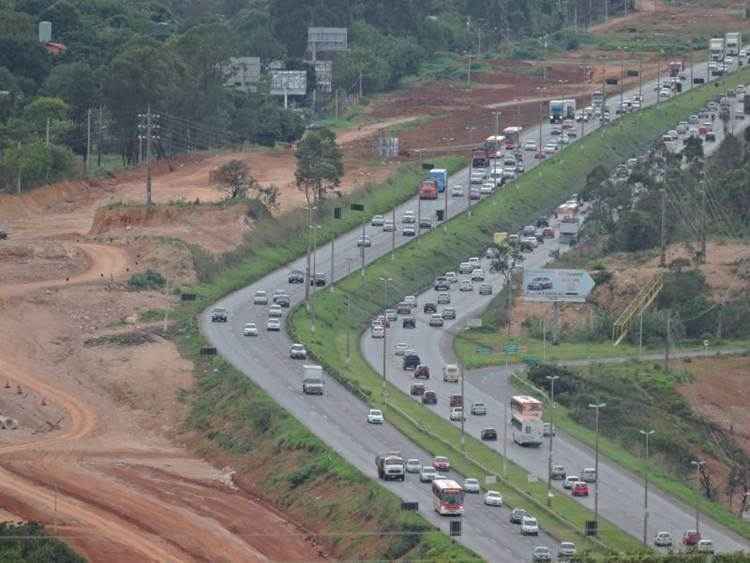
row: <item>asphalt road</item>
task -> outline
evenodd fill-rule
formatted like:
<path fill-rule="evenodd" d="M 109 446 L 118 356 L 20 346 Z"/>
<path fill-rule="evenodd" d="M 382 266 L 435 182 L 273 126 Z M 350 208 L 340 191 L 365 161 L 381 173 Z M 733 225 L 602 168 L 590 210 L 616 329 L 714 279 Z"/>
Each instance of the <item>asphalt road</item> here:
<path fill-rule="evenodd" d="M 230 295 L 214 305 L 230 310 L 230 320 L 227 324 L 210 323 L 209 309 L 200 316 L 201 328 L 207 338 L 229 362 L 248 376 L 284 408 L 347 460 L 367 475 L 376 478 L 374 458 L 377 453 L 398 448 L 406 457 L 416 457 L 429 462 L 427 453 L 420 450 L 387 423 L 380 428 L 366 425 L 367 407 L 331 378 L 327 379 L 325 396 L 319 397 L 303 396 L 301 392 L 302 362 L 288 359 L 288 349 L 291 342 L 285 331 L 271 333 L 264 330 L 268 307 L 252 305 L 252 297 L 257 289 L 270 291 L 281 288 L 289 290 L 293 307 L 304 300 L 304 288 L 287 284 L 287 273 L 293 269 L 304 270 L 305 261 L 303 257 L 270 274 L 261 280 Z M 542 544 L 554 547 L 553 540 L 544 534 L 537 539 L 521 537 L 517 529 L 509 524 L 507 510 L 484 508 L 475 497 L 467 496 L 464 531 L 460 541 L 488 560 L 514 562 L 528 560 L 533 546 Z M 389 252 L 394 242 L 392 235 L 370 227 L 365 227 L 373 245 L 362 253 L 356 244 L 362 229 L 356 229 L 339 237 L 335 242 L 334 269 L 332 277 L 330 270 L 331 245 L 316 252 L 316 271 L 328 273 L 331 279 L 341 279 L 350 267 L 355 270 L 362 263 L 366 264 Z M 439 517 L 431 508 L 431 493 L 429 487 L 410 477 L 405 483 L 385 483 L 387 487 L 404 499 L 420 502 L 420 512 L 442 530 L 448 531 L 448 519 Z M 415 198 L 393 210 L 397 220 L 408 209 L 435 217 L 435 210 L 444 208 L 445 201 L 419 202 Z M 467 198 L 447 198 L 448 218 L 466 210 Z M 256 338 L 242 337 L 242 326 L 249 321 L 257 322 L 261 334 Z M 468 168 L 450 178 L 450 184 L 468 185 Z M 656 97 L 652 87 L 644 85 L 644 99 L 647 105 Z M 523 138 L 538 139 L 538 128 L 529 128 Z M 397 233 L 394 244 L 399 246 L 412 240 Z M 543 138 L 549 137 L 549 123 L 543 125 Z M 585 124 L 585 132 L 591 131 L 595 124 Z M 527 161 L 527 169 L 535 166 L 536 160 Z"/>

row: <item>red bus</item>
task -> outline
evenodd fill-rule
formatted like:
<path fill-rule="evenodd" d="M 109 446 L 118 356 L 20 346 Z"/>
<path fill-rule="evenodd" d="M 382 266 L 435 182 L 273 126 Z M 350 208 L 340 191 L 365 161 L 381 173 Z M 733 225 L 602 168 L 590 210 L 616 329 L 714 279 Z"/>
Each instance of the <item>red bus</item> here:
<path fill-rule="evenodd" d="M 445 479 L 433 480 L 432 486 L 434 510 L 442 515 L 461 515 L 464 511 L 464 492 L 462 487 L 456 481 Z"/>

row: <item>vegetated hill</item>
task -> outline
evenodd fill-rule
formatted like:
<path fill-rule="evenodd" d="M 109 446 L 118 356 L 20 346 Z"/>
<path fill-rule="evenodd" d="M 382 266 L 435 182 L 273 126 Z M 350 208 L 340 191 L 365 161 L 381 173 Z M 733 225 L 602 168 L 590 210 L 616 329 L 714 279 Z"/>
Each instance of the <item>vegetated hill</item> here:
<path fill-rule="evenodd" d="M 45 561 L 59 563 L 82 563 L 86 561 L 65 544 L 54 538 L 47 535 L 41 525 L 37 523 L 21 523 L 1 522 L 0 527 L 0 560 L 18 563 L 33 563 Z"/>

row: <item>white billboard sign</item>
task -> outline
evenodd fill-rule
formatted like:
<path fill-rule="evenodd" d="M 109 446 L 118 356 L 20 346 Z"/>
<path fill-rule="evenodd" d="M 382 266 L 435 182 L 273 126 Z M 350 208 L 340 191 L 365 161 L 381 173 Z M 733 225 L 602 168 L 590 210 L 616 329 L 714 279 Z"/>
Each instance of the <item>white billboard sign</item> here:
<path fill-rule="evenodd" d="M 286 95 L 291 96 L 304 96 L 307 92 L 307 75 L 306 71 L 299 71 L 277 70 L 271 72 L 271 89 L 270 93 L 273 95 L 282 96 Z"/>
<path fill-rule="evenodd" d="M 541 270 L 524 270 L 523 285 L 524 299 L 531 301 L 564 302 L 585 302 L 594 287 L 594 281 L 586 271 L 579 270 L 543 269 Z"/>
<path fill-rule="evenodd" d="M 347 28 L 318 27 L 308 27 L 308 43 L 312 52 L 347 50 L 348 46 L 348 32 Z"/>

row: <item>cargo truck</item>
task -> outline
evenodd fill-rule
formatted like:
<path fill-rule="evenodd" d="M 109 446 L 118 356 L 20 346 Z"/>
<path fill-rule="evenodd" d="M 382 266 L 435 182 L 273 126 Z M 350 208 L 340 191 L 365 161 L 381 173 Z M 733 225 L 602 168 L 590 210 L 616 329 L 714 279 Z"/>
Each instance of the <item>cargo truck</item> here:
<path fill-rule="evenodd" d="M 559 227 L 559 239 L 561 243 L 566 242 L 569 244 L 574 244 L 578 237 L 580 221 L 578 217 L 572 216 L 566 216 L 561 219 Z"/>
<path fill-rule="evenodd" d="M 675 77 L 679 77 L 680 73 L 684 70 L 683 62 L 679 61 L 672 61 L 668 63 L 669 72 L 669 76 L 674 78 Z"/>
<path fill-rule="evenodd" d="M 420 184 L 418 192 L 420 200 L 436 200 L 438 197 L 438 189 L 437 182 L 432 179 L 423 179 Z"/>
<path fill-rule="evenodd" d="M 599 108 L 603 105 L 604 101 L 604 96 L 602 91 L 597 90 L 592 93 L 592 106 L 594 109 Z"/>
<path fill-rule="evenodd" d="M 725 54 L 725 43 L 723 38 L 711 38 L 709 44 L 709 48 L 711 60 L 717 62 L 723 61 Z"/>
<path fill-rule="evenodd" d="M 560 123 L 566 119 L 575 119 L 576 102 L 575 99 L 562 99 L 560 100 L 551 100 L 549 103 L 549 107 L 550 123 Z"/>
<path fill-rule="evenodd" d="M 519 147 L 521 143 L 520 139 L 520 135 L 523 129 L 522 127 L 518 126 L 511 126 L 503 129 L 504 136 L 506 137 L 505 146 L 507 150 L 513 150 Z"/>
<path fill-rule="evenodd" d="M 725 34 L 725 51 L 726 55 L 735 57 L 739 56 L 740 51 L 742 48 L 742 38 L 741 33 L 737 32 L 730 32 Z"/>
<path fill-rule="evenodd" d="M 447 187 L 448 181 L 448 174 L 446 169 L 436 169 L 438 168 L 430 170 L 430 178 L 434 180 L 437 185 L 437 189 L 439 193 L 443 193 Z"/>
<path fill-rule="evenodd" d="M 405 481 L 405 463 L 403 458 L 399 452 L 385 452 L 376 456 L 375 461 L 378 473 L 378 477 L 383 480 L 396 480 Z"/>
<path fill-rule="evenodd" d="M 483 148 L 477 148 L 472 151 L 472 168 L 485 168 L 489 166 L 489 158 L 488 151 Z"/>
<path fill-rule="evenodd" d="M 317 365 L 303 365 L 304 372 L 302 389 L 304 394 L 314 394 L 323 395 L 324 389 L 324 385 L 323 370 L 321 366 Z"/>

